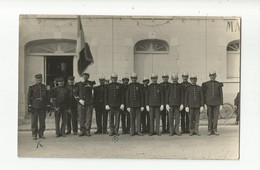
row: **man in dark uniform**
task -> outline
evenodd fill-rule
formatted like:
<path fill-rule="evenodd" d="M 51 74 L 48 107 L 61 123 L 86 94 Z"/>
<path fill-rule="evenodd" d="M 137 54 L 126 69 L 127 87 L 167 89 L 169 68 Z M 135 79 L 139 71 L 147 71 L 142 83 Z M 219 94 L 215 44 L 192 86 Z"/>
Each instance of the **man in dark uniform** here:
<path fill-rule="evenodd" d="M 236 97 L 234 101 L 235 109 L 236 115 L 237 113 L 236 120 L 235 124 L 238 125 L 240 121 L 240 92 L 238 92 Z"/>
<path fill-rule="evenodd" d="M 108 110 L 109 110 L 109 125 L 110 129 L 109 136 L 117 135 L 118 137 L 119 133 L 118 134 L 120 118 L 119 114 L 120 110 L 124 110 L 124 105 L 122 101 L 124 100 L 123 98 L 121 86 L 118 82 L 117 84 L 118 75 L 116 73 L 112 73 L 111 78 L 111 83 L 107 85 L 107 87 L 105 91 L 105 109 Z"/>
<path fill-rule="evenodd" d="M 144 105 L 143 100 L 144 99 L 142 86 L 141 84 L 137 82 L 137 75 L 136 73 L 132 73 L 131 77 L 131 81 L 132 81 L 129 85 L 127 90 L 126 91 L 126 107 L 128 112 L 130 112 L 131 124 L 131 136 L 133 136 L 136 134 L 140 136 L 143 136 L 141 132 L 141 113 L 144 109 Z M 137 130 L 136 132 L 136 128 L 137 126 Z"/>
<path fill-rule="evenodd" d="M 184 108 L 181 112 L 181 132 L 182 134 L 187 133 L 189 133 L 189 117 L 188 112 L 184 111 L 186 110 Z M 183 93 L 185 97 L 185 93 L 187 88 L 188 87 L 192 84 L 188 82 L 189 74 L 185 72 L 182 75 L 183 82 L 181 84 L 183 89 Z M 185 105 L 184 107 L 186 107 Z"/>
<path fill-rule="evenodd" d="M 94 92 L 93 89 L 93 82 L 89 81 L 89 79 L 90 75 L 87 73 L 83 73 L 82 76 L 82 81 L 77 83 L 77 85 L 74 91 L 74 94 L 75 96 L 78 100 L 78 109 L 80 125 L 80 132 L 79 137 L 81 137 L 85 135 L 87 136 L 91 136 L 90 132 L 91 128 L 91 124 L 93 111 L 93 102 L 94 104 L 93 97 Z"/>
<path fill-rule="evenodd" d="M 94 105 L 96 113 L 96 117 L 97 131 L 96 130 L 95 134 L 99 134 L 103 133 L 104 134 L 108 134 L 107 129 L 107 123 L 108 113 L 106 109 L 105 110 L 104 98 L 106 85 L 105 84 L 105 77 L 102 75 L 99 79 L 100 85 L 94 88 Z"/>
<path fill-rule="evenodd" d="M 164 133 L 168 133 L 169 131 L 169 119 L 167 113 L 166 106 L 165 108 L 165 103 L 162 104 L 164 104 L 164 108 L 161 112 L 162 126 L 162 132 Z M 163 82 L 159 85 L 161 85 L 162 91 L 164 97 L 164 99 L 166 95 L 166 91 L 167 91 L 170 84 L 168 81 L 169 77 L 167 73 L 166 75 L 165 72 L 162 76 Z M 163 100 L 165 101 L 165 99 Z"/>
<path fill-rule="evenodd" d="M 164 108 L 164 96 L 162 91 L 162 87 L 157 83 L 158 77 L 158 75 L 153 73 L 151 76 L 152 83 L 149 85 L 146 96 L 146 108 L 148 112 L 149 110 L 150 122 L 150 131 L 149 136 L 155 135 L 154 134 L 154 115 L 156 118 L 156 133 L 159 137 L 161 135 L 160 130 L 160 110 L 161 112 Z"/>
<path fill-rule="evenodd" d="M 48 95 L 46 86 L 42 84 L 42 74 L 38 74 L 34 77 L 36 78 L 36 84 L 29 87 L 28 96 L 28 111 L 31 112 L 31 128 L 32 132 L 33 140 L 36 140 L 37 138 L 37 134 L 39 134 L 39 138 L 45 139 L 44 133 L 45 129 L 46 110 L 49 110 L 50 106 L 49 99 L 49 95 Z M 38 126 L 38 118 L 39 120 L 39 129 Z"/>
<path fill-rule="evenodd" d="M 125 106 L 124 110 L 122 110 L 120 111 L 122 126 L 122 133 L 124 134 L 128 134 L 130 131 L 130 114 L 127 110 Z M 127 77 L 123 77 L 122 80 L 123 84 L 122 85 L 122 94 L 124 99 L 123 102 L 124 106 L 126 104 L 125 101 L 126 103 L 125 99 L 125 95 L 128 87 L 129 82 L 129 78 Z"/>
<path fill-rule="evenodd" d="M 195 135 L 193 134 L 200 136 L 198 128 L 199 126 L 200 112 L 201 112 L 205 109 L 203 108 L 204 102 L 202 89 L 200 86 L 196 85 L 197 80 L 197 76 L 194 74 L 192 74 L 190 78 L 192 85 L 187 87 L 185 95 L 185 104 L 186 108 L 185 109 L 189 114 L 189 120 L 190 136 Z"/>
<path fill-rule="evenodd" d="M 223 84 L 215 80 L 217 75 L 215 71 L 210 71 L 209 75 L 210 79 L 211 80 L 202 84 L 204 99 L 207 108 L 208 122 L 208 135 L 219 135 L 219 133 L 217 131 L 217 127 L 219 115 L 219 110 L 221 110 L 223 106 L 223 92 L 222 90 Z"/>
<path fill-rule="evenodd" d="M 178 73 L 173 73 L 172 75 L 172 79 L 173 83 L 169 85 L 168 89 L 166 93 L 166 110 L 167 110 L 169 114 L 168 119 L 169 117 L 170 129 L 170 136 L 173 136 L 174 132 L 179 136 L 181 135 L 179 132 L 180 113 L 180 111 L 182 111 L 184 107 L 183 102 L 184 104 L 184 97 L 183 92 L 182 85 L 178 83 Z M 174 123 L 174 119 L 175 117 L 175 121 Z"/>
<path fill-rule="evenodd" d="M 70 109 L 71 112 L 68 113 L 68 117 L 67 132 L 66 134 L 70 134 L 71 132 L 71 126 L 72 124 L 73 134 L 76 135 L 77 135 L 78 129 L 78 119 L 77 121 L 78 117 L 77 106 L 77 101 L 74 96 L 74 91 L 75 87 L 74 82 L 75 77 L 73 76 L 69 76 L 68 78 L 68 82 L 67 87 L 69 90 L 69 98 L 71 106 Z"/>
<path fill-rule="evenodd" d="M 146 109 L 145 107 L 141 114 L 141 117 L 142 121 L 141 119 L 142 128 L 142 132 L 149 132 L 150 124 L 149 113 Z M 146 103 L 145 98 L 148 88 L 149 84 L 149 78 L 145 77 L 143 79 L 143 88 L 142 86 L 143 90 L 144 100 L 144 104 Z"/>
<path fill-rule="evenodd" d="M 54 88 L 52 91 L 52 100 L 55 101 L 55 121 L 56 133 L 56 137 L 60 137 L 61 136 L 65 137 L 66 136 L 65 133 L 66 126 L 68 122 L 68 113 L 72 111 L 70 110 L 71 106 L 70 99 L 69 93 L 70 95 L 70 90 L 66 87 L 63 85 L 65 84 L 64 79 L 63 77 L 59 77 L 57 81 L 58 83 L 58 87 Z M 62 116 L 62 122 L 60 127 L 60 119 Z"/>

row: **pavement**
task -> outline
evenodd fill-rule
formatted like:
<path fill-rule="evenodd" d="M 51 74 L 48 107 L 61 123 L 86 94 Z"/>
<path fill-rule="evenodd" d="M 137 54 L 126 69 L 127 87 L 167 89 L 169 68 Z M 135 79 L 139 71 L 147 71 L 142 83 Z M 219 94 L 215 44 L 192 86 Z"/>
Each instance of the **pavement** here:
<path fill-rule="evenodd" d="M 181 136 L 169 136 L 168 134 L 164 134 L 161 136 L 149 136 L 146 134 L 143 136 L 137 136 L 121 135 L 117 137 L 112 137 L 105 134 L 93 135 L 94 129 L 91 132 L 92 136 L 90 137 L 85 136 L 79 137 L 76 135 L 69 135 L 66 137 L 55 138 L 55 131 L 50 129 L 44 133 L 47 139 L 35 140 L 37 141 L 32 140 L 31 131 L 18 131 L 18 157 L 40 157 L 63 158 L 112 158 L 135 159 L 222 159 L 239 159 L 239 126 L 235 125 L 219 125 L 218 130 L 221 136 L 207 136 L 207 126 L 201 126 L 199 129 L 202 136 L 189 136 L 188 134 L 184 134 Z"/>

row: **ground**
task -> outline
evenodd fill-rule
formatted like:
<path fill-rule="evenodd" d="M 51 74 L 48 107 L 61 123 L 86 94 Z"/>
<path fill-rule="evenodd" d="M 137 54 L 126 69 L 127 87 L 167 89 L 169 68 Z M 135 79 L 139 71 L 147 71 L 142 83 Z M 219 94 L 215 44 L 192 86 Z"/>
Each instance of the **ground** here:
<path fill-rule="evenodd" d="M 80 137 L 73 135 L 69 135 L 65 137 L 56 138 L 54 130 L 49 130 L 45 132 L 46 139 L 44 139 L 33 141 L 30 131 L 18 131 L 18 157 L 58 157 L 62 158 L 66 157 L 89 158 L 154 158 L 193 159 L 239 159 L 239 126 L 231 125 L 222 125 L 218 127 L 220 136 L 207 136 L 207 126 L 201 126 L 200 129 L 201 136 L 190 136 L 187 134 L 180 136 L 174 136 L 172 137 L 165 134 L 161 136 L 149 136 L 146 134 L 143 136 L 138 136 L 120 135 L 117 142 L 113 141 L 112 137 L 103 134 L 99 135 L 92 135 L 91 137 L 83 136 L 85 137 Z M 39 142 L 42 146 L 37 147 L 37 142 Z"/>

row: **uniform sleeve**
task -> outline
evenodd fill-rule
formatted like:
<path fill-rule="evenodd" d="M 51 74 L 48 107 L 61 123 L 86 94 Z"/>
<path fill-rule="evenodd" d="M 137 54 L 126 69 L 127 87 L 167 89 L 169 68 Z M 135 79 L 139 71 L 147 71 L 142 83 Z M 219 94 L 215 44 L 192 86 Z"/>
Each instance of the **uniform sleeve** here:
<path fill-rule="evenodd" d="M 185 93 L 184 88 L 185 87 L 181 86 L 181 104 L 184 104 L 184 97 Z"/>
<path fill-rule="evenodd" d="M 71 109 L 72 105 L 72 100 L 69 99 L 71 99 L 70 96 L 70 90 L 72 89 L 67 88 L 67 93 L 66 97 L 68 101 L 68 108 Z"/>
<path fill-rule="evenodd" d="M 141 107 L 145 106 L 144 105 L 144 93 L 143 88 L 141 84 L 139 84 L 140 91 L 140 95 L 141 99 L 140 98 L 141 102 Z"/>
<path fill-rule="evenodd" d="M 75 84 L 75 87 L 73 91 L 75 99 L 78 100 L 79 100 L 79 83 Z"/>
<path fill-rule="evenodd" d="M 221 105 L 223 105 L 223 90 L 222 86 L 223 88 L 223 83 L 220 83 L 219 89 L 221 101 Z"/>
<path fill-rule="evenodd" d="M 149 95 L 150 94 L 149 90 L 150 92 L 149 88 L 148 86 L 148 88 L 145 95 L 145 105 L 148 106 L 149 106 Z"/>
<path fill-rule="evenodd" d="M 45 86 L 46 90 L 46 101 L 47 105 L 50 105 L 51 94 L 50 90 L 47 90 L 47 86 Z"/>
<path fill-rule="evenodd" d="M 185 107 L 190 107 L 188 105 L 189 101 L 188 100 L 189 91 L 188 88 L 190 87 L 188 87 L 185 92 L 185 102 L 184 103 Z"/>
<path fill-rule="evenodd" d="M 165 104 L 169 104 L 169 100 L 170 88 L 167 88 L 165 94 Z"/>
<path fill-rule="evenodd" d="M 160 85 L 161 97 L 161 105 L 164 105 L 165 101 L 165 95 L 164 95 L 162 87 Z"/>
<path fill-rule="evenodd" d="M 126 105 L 126 108 L 130 107 L 129 94 L 129 89 L 127 87 L 126 91 L 125 95 L 126 93 L 125 97 L 126 103 L 125 101 Z"/>
<path fill-rule="evenodd" d="M 200 104 L 202 108 L 204 105 L 204 98 L 202 89 L 200 89 L 200 95 L 201 97 Z"/>
<path fill-rule="evenodd" d="M 202 86 L 202 95 L 203 93 L 202 97 L 203 95 L 203 100 L 206 101 L 206 96 L 207 88 L 206 83 L 203 83 Z"/>
<path fill-rule="evenodd" d="M 104 102 L 105 106 L 108 105 L 108 85 L 105 89 L 104 94 Z"/>
<path fill-rule="evenodd" d="M 29 87 L 27 99 L 27 104 L 30 105 L 32 104 L 32 97 L 31 99 L 32 95 L 32 88 L 30 85 Z"/>
<path fill-rule="evenodd" d="M 127 103 L 126 102 L 126 92 L 127 88 L 126 91 L 123 87 L 123 86 L 120 87 L 121 95 L 121 104 Z"/>

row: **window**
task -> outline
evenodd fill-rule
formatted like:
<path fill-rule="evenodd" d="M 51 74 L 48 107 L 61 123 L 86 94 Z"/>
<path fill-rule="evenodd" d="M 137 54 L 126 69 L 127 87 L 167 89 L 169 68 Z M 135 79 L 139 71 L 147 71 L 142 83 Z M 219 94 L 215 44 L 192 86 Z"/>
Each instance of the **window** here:
<path fill-rule="evenodd" d="M 240 74 L 239 75 L 240 71 L 240 40 L 236 40 L 231 42 L 227 45 L 227 78 L 239 78 Z"/>
<path fill-rule="evenodd" d="M 136 43 L 135 48 L 135 50 L 134 48 L 136 54 L 141 53 L 146 54 L 150 54 L 157 53 L 155 54 L 162 53 L 168 54 L 169 48 L 168 43 L 165 41 L 157 39 L 145 39 L 147 40 L 142 40 Z"/>

